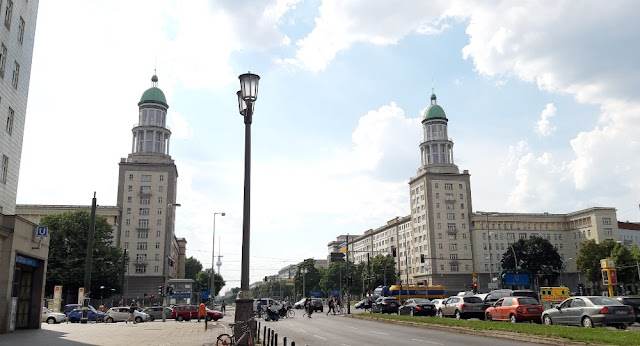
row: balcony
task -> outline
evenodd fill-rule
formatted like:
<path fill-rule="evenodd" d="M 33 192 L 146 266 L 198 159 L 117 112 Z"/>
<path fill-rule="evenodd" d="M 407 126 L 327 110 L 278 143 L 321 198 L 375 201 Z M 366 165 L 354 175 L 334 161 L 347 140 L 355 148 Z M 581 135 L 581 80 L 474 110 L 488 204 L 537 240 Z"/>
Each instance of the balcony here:
<path fill-rule="evenodd" d="M 147 263 L 147 259 L 145 258 L 138 258 L 133 262 L 137 265 L 146 265 Z"/>
<path fill-rule="evenodd" d="M 457 231 L 457 227 L 448 227 L 447 229 L 447 233 L 450 234 L 457 234 L 458 230 Z"/>
<path fill-rule="evenodd" d="M 152 193 L 151 189 L 142 189 L 142 187 L 139 191 L 139 196 L 144 197 L 149 197 L 153 194 Z"/>

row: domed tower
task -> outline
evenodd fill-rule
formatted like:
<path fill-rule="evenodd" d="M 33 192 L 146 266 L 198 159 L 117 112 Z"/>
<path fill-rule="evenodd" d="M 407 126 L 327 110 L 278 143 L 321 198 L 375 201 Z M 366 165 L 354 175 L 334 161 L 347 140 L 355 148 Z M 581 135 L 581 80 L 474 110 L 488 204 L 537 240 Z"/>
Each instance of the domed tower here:
<path fill-rule="evenodd" d="M 409 180 L 412 233 L 411 238 L 414 242 L 408 251 L 412 260 L 407 261 L 414 264 L 410 271 L 414 277 L 414 282 L 421 282 L 427 285 L 444 285 L 448 291 L 464 291 L 471 283 L 471 274 L 476 268 L 475 263 L 469 260 L 473 257 L 470 216 L 472 212 L 470 180 L 469 172 L 465 169 L 461 174 L 453 159 L 453 142 L 448 136 L 448 120 L 444 110 L 437 102 L 436 94 L 432 94 L 430 98 L 431 103 L 424 113 L 422 121 L 424 139 L 420 145 L 421 163 L 416 176 Z M 425 262 L 420 261 L 424 255 Z"/>
<path fill-rule="evenodd" d="M 169 153 L 170 128 L 166 125 L 168 106 L 166 98 L 162 90 L 158 88 L 158 76 L 151 77 L 152 86 L 144 91 L 138 103 L 138 122 L 133 126 L 131 152 L 127 158 L 122 158 L 119 164 L 118 196 L 117 203 L 121 213 L 116 232 L 115 245 L 127 250 L 130 259 L 127 265 L 125 280 L 122 282 L 125 295 L 135 292 L 157 292 L 159 286 L 164 286 L 168 279 L 178 278 L 184 271 L 184 261 L 180 262 L 180 243 L 175 234 L 175 216 L 178 175 L 177 168 Z M 162 303 L 157 297 L 155 303 Z"/>
<path fill-rule="evenodd" d="M 442 107 L 437 104 L 437 98 L 435 94 L 431 94 L 431 104 L 424 113 L 422 122 L 423 126 L 423 135 L 424 141 L 420 144 L 421 156 L 421 169 L 434 172 L 451 173 L 458 173 L 458 167 L 454 164 L 453 153 L 453 142 L 448 136 L 448 132 L 447 128 L 448 120 Z"/>
<path fill-rule="evenodd" d="M 143 93 L 139 103 L 139 118 L 137 123 L 132 130 L 133 135 L 131 155 L 142 155 L 169 156 L 169 144 L 171 133 L 170 129 L 166 124 L 166 119 L 167 111 L 169 107 L 164 94 L 157 86 L 158 80 L 157 76 L 153 75 L 151 80 L 153 85 Z"/>

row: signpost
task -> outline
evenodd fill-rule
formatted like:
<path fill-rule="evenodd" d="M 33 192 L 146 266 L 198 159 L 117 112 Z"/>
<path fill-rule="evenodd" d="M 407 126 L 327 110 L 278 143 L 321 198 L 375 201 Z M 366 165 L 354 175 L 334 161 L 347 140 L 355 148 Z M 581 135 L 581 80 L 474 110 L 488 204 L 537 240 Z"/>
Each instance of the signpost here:
<path fill-rule="evenodd" d="M 617 284 L 617 275 L 614 260 L 607 258 L 600 260 L 603 285 L 607 285 L 609 289 L 609 298 L 614 296 L 613 286 Z"/>

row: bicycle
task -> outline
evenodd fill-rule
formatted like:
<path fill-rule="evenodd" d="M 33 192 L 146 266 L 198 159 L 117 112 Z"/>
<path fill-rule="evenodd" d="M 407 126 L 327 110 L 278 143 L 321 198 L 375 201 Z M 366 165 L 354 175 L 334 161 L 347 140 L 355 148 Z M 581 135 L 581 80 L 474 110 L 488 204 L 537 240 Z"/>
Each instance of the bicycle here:
<path fill-rule="evenodd" d="M 235 334 L 230 335 L 226 333 L 221 334 L 217 337 L 216 346 L 224 346 L 235 345 L 243 341 L 248 338 L 248 346 L 254 346 L 254 339 L 251 327 L 251 322 L 255 322 L 255 318 L 252 318 L 247 321 L 240 321 L 241 327 L 243 333 L 238 340 L 236 339 Z M 235 324 L 229 324 L 230 327 L 233 331 Z"/>

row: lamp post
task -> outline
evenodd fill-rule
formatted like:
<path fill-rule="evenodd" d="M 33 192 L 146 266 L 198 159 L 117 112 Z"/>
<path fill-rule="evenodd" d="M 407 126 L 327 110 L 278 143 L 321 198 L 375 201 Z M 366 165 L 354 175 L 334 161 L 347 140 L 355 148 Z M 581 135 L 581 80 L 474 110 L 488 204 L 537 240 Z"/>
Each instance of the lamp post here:
<path fill-rule="evenodd" d="M 486 217 L 486 223 L 488 240 L 489 260 L 489 289 L 492 289 L 493 286 L 492 257 L 491 234 L 489 230 L 489 216 L 497 214 L 498 213 L 492 212 L 486 212 L 478 211 L 477 213 Z"/>
<path fill-rule="evenodd" d="M 305 296 L 306 291 L 305 274 L 308 273 L 308 269 L 304 268 L 303 268 L 300 270 L 303 276 L 303 285 L 302 298 L 306 297 Z"/>
<path fill-rule="evenodd" d="M 241 321 L 246 321 L 253 316 L 253 302 L 249 287 L 250 242 L 250 182 L 251 160 L 251 128 L 254 105 L 257 99 L 258 93 L 259 76 L 255 74 L 246 73 L 239 76 L 241 89 L 236 93 L 238 98 L 239 112 L 243 116 L 245 127 L 245 150 L 244 192 L 243 215 L 242 247 L 241 272 L 241 286 L 236 299 L 236 311 L 235 320 L 236 324 L 234 332 L 237 336 L 242 334 Z M 244 340 L 243 344 L 248 344 L 248 340 Z"/>
<path fill-rule="evenodd" d="M 169 234 L 171 233 L 165 226 L 165 240 L 163 262 L 164 260 L 163 267 L 164 281 L 163 286 L 164 290 L 162 299 L 163 303 L 163 312 L 166 311 L 167 301 L 167 294 L 168 274 L 169 272 L 168 265 L 170 258 L 170 246 L 169 248 L 170 241 Z M 174 227 L 175 221 L 175 208 L 182 205 L 178 203 L 167 203 L 167 209 L 173 209 L 172 219 L 172 223 L 170 227 Z M 162 321 L 166 323 L 166 314 L 163 313 Z"/>
<path fill-rule="evenodd" d="M 565 263 L 573 259 L 574 258 L 568 258 L 567 260 L 563 260 L 562 262 L 561 269 L 560 282 L 560 286 L 563 286 L 563 281 L 564 271 Z"/>
<path fill-rule="evenodd" d="M 100 286 L 101 292 L 101 296 L 100 301 L 101 299 L 101 304 L 105 304 L 103 302 L 103 293 L 105 286 L 101 285 L 103 286 Z"/>
<path fill-rule="evenodd" d="M 214 255 L 215 247 L 215 233 L 216 229 L 215 224 L 216 226 L 215 219 L 216 215 L 226 216 L 225 212 L 214 212 L 213 219 L 213 236 L 212 253 L 211 276 L 211 292 L 210 296 L 211 300 L 211 309 L 214 309 L 215 303 L 215 274 L 214 267 L 215 253 Z"/>

